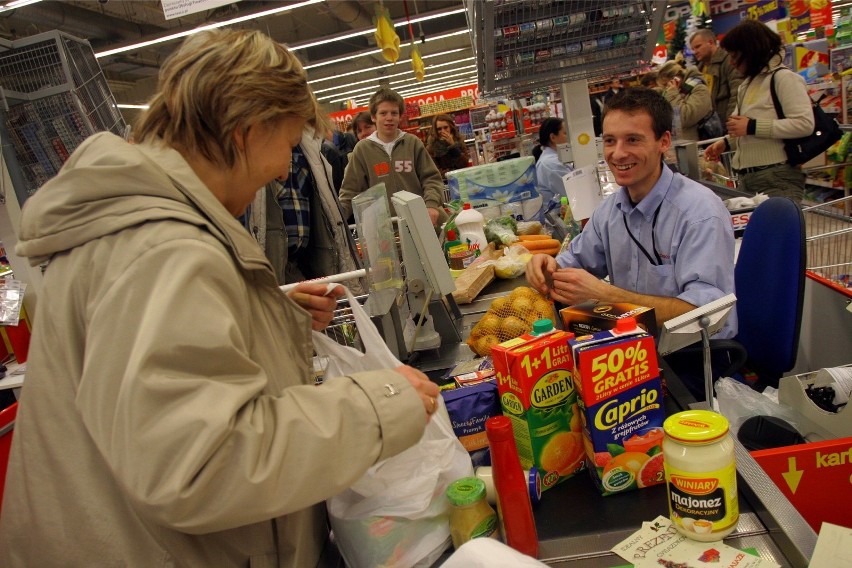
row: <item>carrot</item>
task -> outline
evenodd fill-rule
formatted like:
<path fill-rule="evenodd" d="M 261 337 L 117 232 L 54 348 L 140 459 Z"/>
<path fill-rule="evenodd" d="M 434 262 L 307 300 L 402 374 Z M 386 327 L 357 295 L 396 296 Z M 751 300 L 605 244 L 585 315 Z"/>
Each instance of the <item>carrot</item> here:
<path fill-rule="evenodd" d="M 536 234 L 532 235 L 519 235 L 519 239 L 522 243 L 525 241 L 529 241 L 548 240 L 552 238 L 548 235 L 540 234 Z"/>
<path fill-rule="evenodd" d="M 560 249 L 559 247 L 555 247 L 553 248 L 536 250 L 534 254 L 547 254 L 553 256 L 554 256 L 559 253 Z"/>
<path fill-rule="evenodd" d="M 521 245 L 531 252 L 538 252 L 544 250 L 544 249 L 559 248 L 561 243 L 556 239 L 548 238 L 548 239 L 520 242 Z"/>

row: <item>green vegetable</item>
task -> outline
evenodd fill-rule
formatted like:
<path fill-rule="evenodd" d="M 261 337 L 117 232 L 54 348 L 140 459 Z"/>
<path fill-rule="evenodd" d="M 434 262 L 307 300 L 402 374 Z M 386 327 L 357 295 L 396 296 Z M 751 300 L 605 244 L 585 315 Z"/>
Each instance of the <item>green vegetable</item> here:
<path fill-rule="evenodd" d="M 517 229 L 517 222 L 512 218 L 507 216 L 492 219 L 486 222 L 484 228 L 484 232 L 487 240 L 498 245 L 508 245 L 518 241 L 518 237 L 516 233 Z"/>

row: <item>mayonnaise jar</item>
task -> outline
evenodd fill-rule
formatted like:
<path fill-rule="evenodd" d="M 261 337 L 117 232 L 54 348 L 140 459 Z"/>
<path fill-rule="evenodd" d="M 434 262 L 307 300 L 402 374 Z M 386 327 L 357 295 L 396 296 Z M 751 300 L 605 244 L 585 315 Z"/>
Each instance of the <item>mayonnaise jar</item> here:
<path fill-rule="evenodd" d="M 728 420 L 720 414 L 704 410 L 691 410 L 678 413 L 665 420 L 664 427 L 665 437 L 662 444 L 670 517 L 679 532 L 694 540 L 708 542 L 721 540 L 735 529 L 739 517 L 734 443 L 729 433 Z"/>

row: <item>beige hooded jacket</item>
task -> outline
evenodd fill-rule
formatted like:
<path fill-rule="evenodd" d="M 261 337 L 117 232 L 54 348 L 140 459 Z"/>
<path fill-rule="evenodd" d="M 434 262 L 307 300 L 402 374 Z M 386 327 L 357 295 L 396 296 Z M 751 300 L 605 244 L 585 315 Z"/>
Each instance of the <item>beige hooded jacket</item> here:
<path fill-rule="evenodd" d="M 404 377 L 388 370 L 336 378 L 319 387 L 312 385 L 310 316 L 282 293 L 258 244 L 209 192 L 178 153 L 161 145 L 130 145 L 108 133 L 90 137 L 70 158 L 58 176 L 43 186 L 24 206 L 18 253 L 36 263 L 48 259 L 14 437 L 0 525 L 0 567 L 69 566 L 316 567 L 326 538 L 324 500 L 349 486 L 373 464 L 416 443 L 425 428 L 421 401 Z M 400 394 L 387 398 L 385 384 L 392 384 Z"/>

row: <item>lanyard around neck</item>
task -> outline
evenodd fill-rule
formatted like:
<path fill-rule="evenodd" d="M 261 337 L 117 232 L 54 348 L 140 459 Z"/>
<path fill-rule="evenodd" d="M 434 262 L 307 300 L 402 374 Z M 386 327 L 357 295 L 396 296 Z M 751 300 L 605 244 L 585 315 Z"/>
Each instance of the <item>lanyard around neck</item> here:
<path fill-rule="evenodd" d="M 652 224 L 652 247 L 655 258 L 652 258 L 648 251 L 644 247 L 635 237 L 629 227 L 626 218 L 626 214 L 623 213 L 623 222 L 629 236 L 639 249 L 653 266 L 661 266 L 663 263 L 660 255 L 657 251 L 655 239 L 655 229 L 657 222 L 659 213 L 662 205 L 662 200 L 654 212 Z"/>

